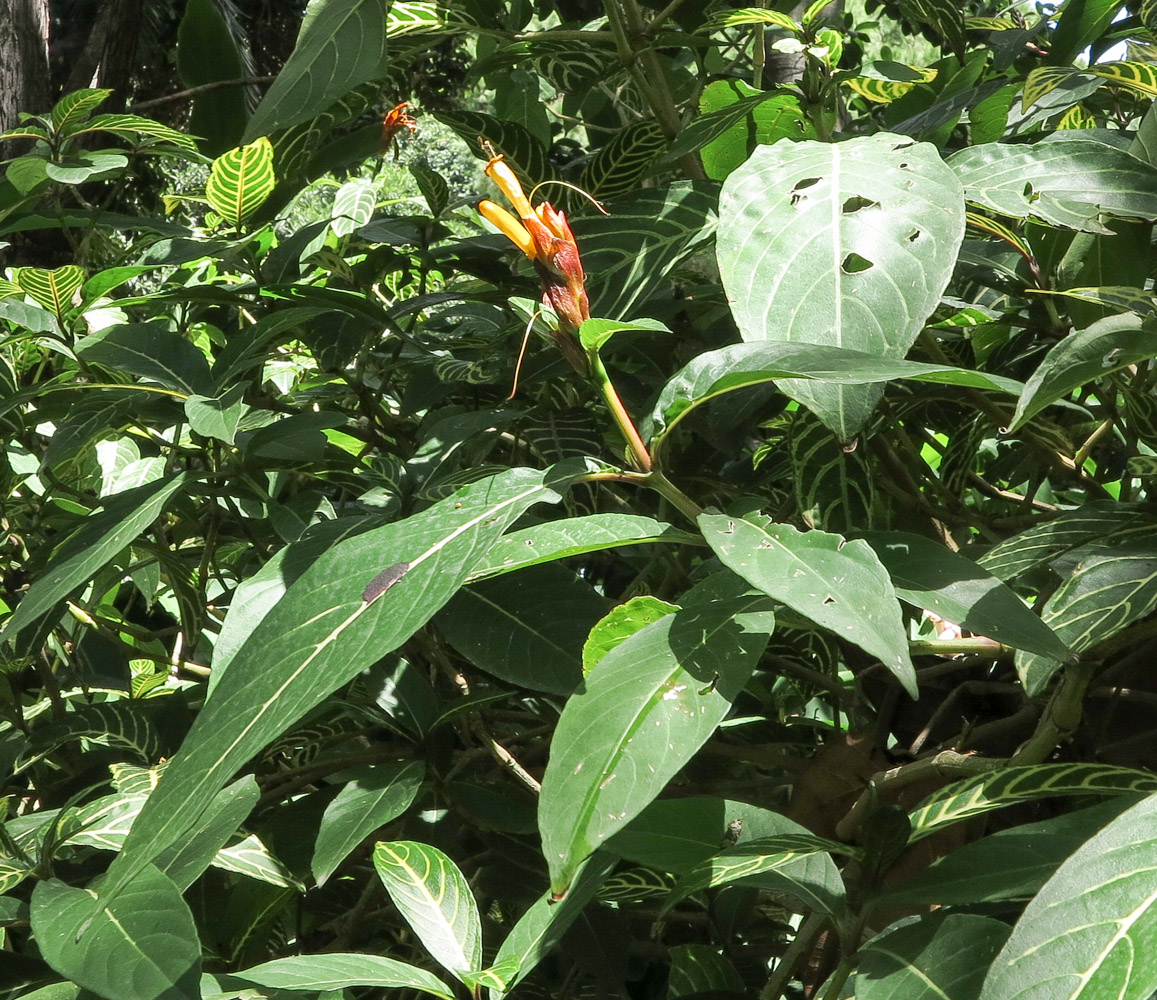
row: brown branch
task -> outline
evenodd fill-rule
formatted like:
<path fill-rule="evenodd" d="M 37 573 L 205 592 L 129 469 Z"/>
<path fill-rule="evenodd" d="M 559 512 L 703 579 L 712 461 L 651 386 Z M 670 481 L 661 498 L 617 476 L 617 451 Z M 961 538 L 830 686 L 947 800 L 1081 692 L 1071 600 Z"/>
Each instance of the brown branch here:
<path fill-rule="evenodd" d="M 134 104 L 126 108 L 126 112 L 136 114 L 158 107 L 189 100 L 201 94 L 229 87 L 245 86 L 270 82 L 276 79 L 276 75 L 263 76 L 211 82 L 158 98 Z"/>

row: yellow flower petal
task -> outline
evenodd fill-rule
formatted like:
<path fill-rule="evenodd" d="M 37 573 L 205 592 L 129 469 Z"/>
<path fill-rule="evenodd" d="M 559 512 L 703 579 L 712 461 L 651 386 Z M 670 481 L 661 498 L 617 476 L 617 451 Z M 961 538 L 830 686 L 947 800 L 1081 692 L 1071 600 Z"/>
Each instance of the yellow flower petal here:
<path fill-rule="evenodd" d="M 478 208 L 479 213 L 506 236 L 529 258 L 534 259 L 537 253 L 534 242 L 530 234 L 520 222 L 508 211 L 491 200 L 484 200 L 479 203 Z"/>
<path fill-rule="evenodd" d="M 515 208 L 520 217 L 524 219 L 530 217 L 533 213 L 531 206 L 523 191 L 521 184 L 511 168 L 505 164 L 501 155 L 490 160 L 485 170 L 486 175 L 495 183 Z"/>

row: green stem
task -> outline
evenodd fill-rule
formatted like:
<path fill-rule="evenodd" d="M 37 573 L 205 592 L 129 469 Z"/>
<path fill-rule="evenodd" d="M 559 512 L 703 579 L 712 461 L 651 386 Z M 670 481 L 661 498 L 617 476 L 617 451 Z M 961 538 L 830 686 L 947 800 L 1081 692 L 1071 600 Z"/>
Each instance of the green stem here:
<path fill-rule="evenodd" d="M 628 447 L 634 466 L 641 471 L 648 474 L 652 469 L 652 459 L 648 450 L 618 394 L 596 350 L 589 350 L 588 358 L 592 375 L 614 420 Z"/>
<path fill-rule="evenodd" d="M 786 990 L 801 959 L 814 944 L 827 923 L 827 916 L 814 910 L 802 922 L 793 942 L 784 953 L 775 970 L 760 993 L 760 1000 L 780 1000 Z"/>
<path fill-rule="evenodd" d="M 823 1000 L 838 1000 L 845 984 L 855 967 L 854 959 L 847 957 L 840 960 L 839 965 L 829 981 L 829 986 Z"/>

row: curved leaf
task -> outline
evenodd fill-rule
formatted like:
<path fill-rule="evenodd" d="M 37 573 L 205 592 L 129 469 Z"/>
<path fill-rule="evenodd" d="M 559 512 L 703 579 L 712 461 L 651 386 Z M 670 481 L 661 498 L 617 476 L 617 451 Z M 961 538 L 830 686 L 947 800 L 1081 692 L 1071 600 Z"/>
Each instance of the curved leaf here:
<path fill-rule="evenodd" d="M 836 144 L 805 141 L 758 147 L 750 159 L 726 179 L 721 196 L 717 258 L 732 310 L 744 341 L 785 341 L 853 349 L 879 358 L 902 359 L 938 303 L 951 275 L 964 233 L 964 209 L 961 185 L 933 146 L 883 133 Z M 882 393 L 882 389 L 816 385 L 792 381 L 780 388 L 809 407 L 845 443 L 858 434 Z"/>
<path fill-rule="evenodd" d="M 234 226 L 238 226 L 264 203 L 273 191 L 276 182 L 273 167 L 273 147 L 267 138 L 261 137 L 248 145 L 230 150 L 214 160 L 206 187 L 206 197 L 210 205 L 221 217 Z"/>
<path fill-rule="evenodd" d="M 473 895 L 465 878 L 451 859 L 438 849 L 417 841 L 378 842 L 373 853 L 374 865 L 392 900 L 432 956 L 457 978 L 465 982 L 464 974 L 483 969 L 481 923 Z"/>
<path fill-rule="evenodd" d="M 36 302 L 60 316 L 71 308 L 73 298 L 80 289 L 85 280 L 85 274 L 82 268 L 71 263 L 51 270 L 32 267 L 17 268 L 13 276 L 16 284 L 30 297 Z"/>
<path fill-rule="evenodd" d="M 430 972 L 390 958 L 367 954 L 330 953 L 288 957 L 268 962 L 231 974 L 236 978 L 273 990 L 306 991 L 323 993 L 359 987 L 414 989 L 448 1000 L 454 1000 L 453 991 Z"/>

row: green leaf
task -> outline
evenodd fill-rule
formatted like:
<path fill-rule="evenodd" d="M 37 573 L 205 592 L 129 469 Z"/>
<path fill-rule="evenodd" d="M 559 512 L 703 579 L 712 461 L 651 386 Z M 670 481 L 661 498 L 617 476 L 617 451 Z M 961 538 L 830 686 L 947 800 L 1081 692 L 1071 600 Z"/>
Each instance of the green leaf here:
<path fill-rule="evenodd" d="M 918 608 L 929 611 L 974 633 L 992 638 L 1006 645 L 1062 660 L 1072 659 L 1072 651 L 1014 592 L 989 572 L 967 558 L 928 538 L 905 532 L 869 532 L 861 536 L 871 545 L 890 575 L 899 597 Z"/>
<path fill-rule="evenodd" d="M 1011 766 L 951 783 L 926 798 L 910 815 L 912 831 L 909 842 L 914 842 L 962 820 L 1012 804 L 1059 796 L 1094 795 L 1119 795 L 1127 793 L 1157 791 L 1157 775 L 1128 768 L 1096 764 L 1046 764 L 1030 766 Z"/>
<path fill-rule="evenodd" d="M 1157 70 L 1144 62 L 1124 61 L 1118 61 L 1107 63 L 1101 63 L 1089 68 L 1089 72 L 1104 79 L 1111 84 L 1129 90 L 1143 98 L 1157 97 Z"/>
<path fill-rule="evenodd" d="M 932 29 L 963 62 L 966 42 L 964 31 L 964 13 L 960 5 L 949 0 L 900 0 L 899 6 L 904 18 L 913 25 L 924 25 Z"/>
<path fill-rule="evenodd" d="M 568 695 L 582 679 L 581 648 L 592 627 L 607 612 L 607 601 L 571 570 L 559 565 L 543 565 L 469 585 L 456 594 L 434 621 L 451 646 L 477 667 L 511 684 L 556 694 Z"/>
<path fill-rule="evenodd" d="M 1122 7 L 1120 0 L 1069 0 L 1061 8 L 1056 26 L 1050 36 L 1049 62 L 1056 64 L 1062 64 L 1074 62 L 1083 50 L 1098 39 L 1113 21 Z"/>
<path fill-rule="evenodd" d="M 741 977 L 729 960 L 712 946 L 701 944 L 683 944 L 670 948 L 671 969 L 668 980 L 668 997 L 672 1000 L 685 996 L 716 991 L 744 995 L 745 985 Z"/>
<path fill-rule="evenodd" d="M 605 199 L 631 191 L 646 172 L 651 163 L 667 149 L 668 141 L 661 127 L 653 120 L 642 120 L 617 131 L 584 166 L 579 182 L 581 188 L 597 199 Z"/>
<path fill-rule="evenodd" d="M 46 566 L 44 575 L 34 582 L 5 626 L 4 634 L 10 638 L 51 610 L 71 593 L 89 581 L 158 517 L 172 496 L 189 482 L 188 474 L 181 474 L 151 483 L 102 500 L 101 509 L 85 518 L 74 532 L 60 544 Z"/>
<path fill-rule="evenodd" d="M 94 110 L 112 94 L 112 89 L 81 89 L 67 94 L 59 100 L 52 110 L 51 115 L 53 127 L 57 133 L 67 136 L 78 125 L 86 121 Z"/>
<path fill-rule="evenodd" d="M 560 902 L 554 901 L 549 891 L 540 896 L 522 915 L 508 933 L 494 959 L 494 965 L 512 962 L 516 964 L 517 971 L 507 982 L 505 992 L 509 992 L 523 979 L 530 974 L 555 947 L 586 906 L 595 896 L 603 882 L 617 864 L 617 858 L 606 852 L 598 852 L 581 865 L 565 898 Z M 490 996 L 494 1000 L 502 993 L 492 990 Z"/>
<path fill-rule="evenodd" d="M 135 825 L 102 888 L 102 902 L 117 895 L 147 863 L 183 836 L 216 792 L 244 762 L 332 692 L 408 638 L 445 603 L 500 534 L 535 502 L 556 502 L 579 470 L 575 465 L 547 473 L 517 468 L 468 486 L 421 513 L 334 544 L 295 578 L 281 599 L 261 618 L 235 655 L 246 657 L 245 671 L 225 671 Z M 385 569 L 395 569 L 404 562 L 409 567 L 392 586 L 366 600 L 364 595 Z"/>
<path fill-rule="evenodd" d="M 1131 311 L 1143 316 L 1157 311 L 1157 296 L 1138 287 L 1118 285 L 1116 286 L 1098 286 L 1069 288 L 1064 290 L 1025 289 L 1034 294 L 1049 294 L 1103 306 L 1114 312 L 1122 312 Z"/>
<path fill-rule="evenodd" d="M 233 445 L 242 420 L 250 408 L 242 399 L 248 387 L 248 383 L 239 383 L 215 398 L 194 393 L 189 395 L 184 402 L 185 415 L 193 432 L 211 438 Z"/>
<path fill-rule="evenodd" d="M 181 335 L 169 331 L 160 322 L 117 325 L 90 335 L 77 343 L 77 353 L 87 361 L 153 381 L 177 392 L 189 395 L 210 392 L 212 383 L 209 367 L 203 353 Z"/>
<path fill-rule="evenodd" d="M 662 323 L 655 320 L 644 319 L 629 323 L 625 322 L 592 318 L 583 321 L 579 329 L 579 339 L 584 349 L 597 351 L 611 339 L 617 332 L 638 331 L 649 331 L 672 332 Z"/>
<path fill-rule="evenodd" d="M 541 563 L 621 546 L 630 546 L 653 542 L 685 543 L 697 541 L 699 537 L 663 522 L 639 515 L 612 513 L 602 513 L 551 521 L 512 532 L 499 540 L 470 573 L 469 582 L 496 576 Z"/>
<path fill-rule="evenodd" d="M 1148 616 L 1157 606 L 1157 537 L 1151 528 L 1145 527 L 1110 537 L 1102 544 L 1094 543 L 1091 555 L 1083 558 L 1046 603 L 1040 618 L 1074 651 L 1082 652 L 1115 635 L 1127 626 Z M 1029 697 L 1039 695 L 1060 666 L 1055 660 L 1039 654 L 1019 652 L 1016 657 L 1017 672 Z"/>
<path fill-rule="evenodd" d="M 866 942 L 859 953 L 859 966 L 855 981 L 855 1000 L 977 1000 L 986 971 L 1010 935 L 1008 924 L 994 918 L 972 914 L 936 913 L 899 920 Z"/>
<path fill-rule="evenodd" d="M 218 4 L 212 0 L 189 0 L 178 29 L 176 58 L 178 74 L 185 89 L 213 83 L 241 79 L 246 75 L 237 42 Z M 240 144 L 249 115 L 244 87 L 236 86 L 219 88 L 198 94 L 194 99 L 188 126 L 189 132 L 205 138 L 204 148 L 207 153 L 216 156 Z"/>
<path fill-rule="evenodd" d="M 377 201 L 377 188 L 373 183 L 360 179 L 355 179 L 341 186 L 335 196 L 331 229 L 339 237 L 348 235 L 370 221 Z"/>
<path fill-rule="evenodd" d="M 784 818 L 783 825 L 790 831 L 769 837 L 754 839 L 726 848 L 682 875 L 662 906 L 664 913 L 685 897 L 709 888 L 732 883 L 741 883 L 769 888 L 781 888 L 785 882 L 793 886 L 796 894 L 808 905 L 829 913 L 834 912 L 842 892 L 832 893 L 827 888 L 832 884 L 839 885 L 839 876 L 829 853 L 858 853 L 856 848 L 815 836 L 805 829 Z M 796 873 L 809 866 L 795 864 L 806 858 L 810 859 L 811 865 L 825 871 L 824 887 L 818 892 Z M 780 872 L 793 866 L 795 871 Z"/>
<path fill-rule="evenodd" d="M 740 8 L 738 9 L 718 11 L 709 18 L 698 30 L 702 32 L 722 30 L 744 25 L 768 25 L 798 34 L 801 27 L 788 15 L 778 11 L 759 8 Z"/>
<path fill-rule="evenodd" d="M 151 866 L 143 870 L 135 883 L 111 906 L 102 910 L 89 926 L 94 897 L 92 891 L 71 887 L 56 879 L 41 881 L 33 892 L 31 908 L 32 929 L 42 955 L 56 971 L 108 1000 L 195 1000 L 199 999 L 200 947 L 192 915 L 173 882 Z"/>
<path fill-rule="evenodd" d="M 1038 66 L 1029 72 L 1024 84 L 1020 109 L 1025 112 L 1043 98 L 1074 76 L 1080 74 L 1080 70 L 1071 66 Z"/>
<path fill-rule="evenodd" d="M 539 824 L 554 895 L 562 897 L 573 879 L 579 864 L 640 812 L 711 736 L 746 682 L 770 635 L 774 622 L 761 597 L 717 601 L 705 607 L 689 607 L 655 621 L 612 650 L 565 705 L 555 732 L 539 803 Z"/>
<path fill-rule="evenodd" d="M 528 191 L 535 185 L 557 174 L 549 160 L 547 149 L 526 127 L 516 122 L 506 121 L 484 113 L 460 109 L 433 113 L 437 120 L 448 126 L 466 142 L 472 154 L 481 160 L 489 160 L 490 155 L 478 142 L 479 138 L 485 139 L 513 170 Z"/>
<path fill-rule="evenodd" d="M 45 172 L 48 177 L 61 184 L 74 185 L 110 178 L 120 173 L 129 163 L 128 157 L 118 152 L 92 151 L 83 151 L 65 156 L 56 161 L 46 163 Z"/>
<path fill-rule="evenodd" d="M 1044 408 L 1078 388 L 1121 369 L 1157 355 L 1157 320 L 1151 317 L 1144 319 L 1132 314 L 1121 314 L 1096 321 L 1087 329 L 1070 334 L 1051 348 L 1026 384 L 1009 427 L 1010 432 L 1020 428 Z"/>
<path fill-rule="evenodd" d="M 650 418 L 649 432 L 654 436 L 667 436 L 675 425 L 697 407 L 724 393 L 762 383 L 792 378 L 812 379 L 841 384 L 856 385 L 902 379 L 986 389 L 1019 395 L 1024 386 L 1014 380 L 965 369 L 900 360 L 883 360 L 860 352 L 838 348 L 770 341 L 763 343 L 739 344 L 700 354 L 669 380 L 661 392 Z"/>
<path fill-rule="evenodd" d="M 106 132 L 150 150 L 155 143 L 142 141 L 151 140 L 176 147 L 188 153 L 196 153 L 196 143 L 191 137 L 153 120 L 132 114 L 102 114 L 95 117 L 82 126 L 75 129 L 72 135 Z M 113 217 L 106 213 L 100 213 L 100 222 L 109 225 Z M 125 217 L 131 220 L 131 225 L 140 226 L 143 221 L 135 217 Z M 150 224 L 156 225 L 156 220 L 150 220 Z"/>
<path fill-rule="evenodd" d="M 1157 796 L 1150 796 L 1115 819 L 1083 845 L 1057 871 L 1025 909 L 984 982 L 981 1000 L 1006 1000 L 1040 998 L 1116 997 L 1143 1000 L 1157 988 Z"/>
<path fill-rule="evenodd" d="M 707 182 L 678 181 L 666 187 L 641 190 L 607 202 L 608 216 L 592 215 L 570 221 L 585 265 L 592 315 L 611 319 L 634 320 L 646 299 L 664 283 L 667 274 L 693 250 L 714 235 L 717 188 Z"/>
<path fill-rule="evenodd" d="M 664 616 L 679 611 L 678 606 L 647 595 L 639 595 L 614 608 L 591 628 L 582 649 L 582 671 L 584 676 L 590 673 L 605 655 L 636 632 Z"/>
<path fill-rule="evenodd" d="M 1104 803 L 1037 822 L 1002 830 L 958 848 L 874 901 L 875 906 L 972 904 L 1025 899 L 1033 897 L 1067 857 L 1110 820 L 1135 801 L 1132 796 L 1120 796 Z"/>
<path fill-rule="evenodd" d="M 390 7 L 389 0 L 319 0 L 312 4 L 303 20 L 295 48 L 250 119 L 242 141 L 247 142 L 313 119 L 354 89 L 383 75 L 387 67 L 386 17 Z"/>
<path fill-rule="evenodd" d="M 369 835 L 405 812 L 412 803 L 424 779 L 425 769 L 422 761 L 400 761 L 364 766 L 351 771 L 347 782 L 326 808 L 317 834 L 312 861 L 312 872 L 318 885 L 323 885 L 347 856 Z"/>
<path fill-rule="evenodd" d="M 70 264 L 52 270 L 30 267 L 16 269 L 13 276 L 16 283 L 33 300 L 59 316 L 63 315 L 71 308 L 73 298 L 84 283 L 85 275 L 83 269 L 76 265 Z"/>
<path fill-rule="evenodd" d="M 473 895 L 465 878 L 450 858 L 432 846 L 412 841 L 378 842 L 373 853 L 374 865 L 393 902 L 432 956 L 459 980 L 465 982 L 464 974 L 483 969 L 481 922 Z"/>
<path fill-rule="evenodd" d="M 728 177 L 721 194 L 717 259 L 733 314 L 745 342 L 789 341 L 857 350 L 881 359 L 902 359 L 938 303 L 951 275 L 964 232 L 964 207 L 959 184 L 933 146 L 883 133 L 839 143 L 798 142 L 759 147 L 747 162 Z M 858 435 L 883 392 L 880 387 L 856 388 L 790 381 L 780 389 L 807 406 L 845 443 Z"/>
<path fill-rule="evenodd" d="M 433 170 L 418 164 L 409 164 L 408 168 L 424 198 L 431 213 L 436 218 L 440 217 L 449 205 L 449 186 L 441 175 Z"/>
<path fill-rule="evenodd" d="M 842 536 L 820 531 L 801 532 L 787 524 L 759 524 L 723 515 L 703 514 L 698 520 L 704 536 L 725 566 L 768 595 L 879 659 L 898 678 L 912 697 L 918 697 L 915 672 L 908 653 L 907 635 L 891 580 L 875 552 L 865 541 L 846 541 Z"/>
<path fill-rule="evenodd" d="M 367 954 L 330 953 L 295 956 L 274 960 L 231 974 L 236 978 L 270 989 L 294 991 L 327 992 L 360 987 L 376 987 L 388 989 L 415 989 L 448 1000 L 454 1000 L 453 990 L 430 972 L 390 958 Z"/>
<path fill-rule="evenodd" d="M 1016 218 L 1032 218 L 1054 225 L 1091 232 L 1111 233 L 1097 218 L 1103 213 L 1121 217 L 1151 219 L 1157 218 L 1157 169 L 1118 148 L 1083 137 L 1029 144 L 991 143 L 970 147 L 953 154 L 947 161 L 963 185 L 966 199 L 1000 214 Z"/>
<path fill-rule="evenodd" d="M 212 209 L 233 226 L 238 226 L 264 203 L 273 192 L 276 182 L 273 166 L 273 146 L 266 137 L 260 137 L 248 145 L 229 150 L 214 160 L 206 187 L 205 195 Z"/>

